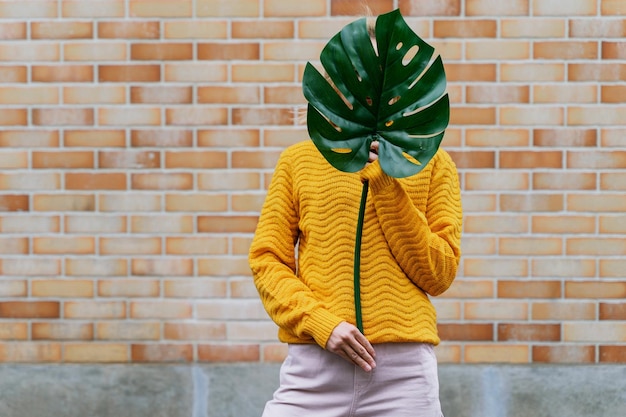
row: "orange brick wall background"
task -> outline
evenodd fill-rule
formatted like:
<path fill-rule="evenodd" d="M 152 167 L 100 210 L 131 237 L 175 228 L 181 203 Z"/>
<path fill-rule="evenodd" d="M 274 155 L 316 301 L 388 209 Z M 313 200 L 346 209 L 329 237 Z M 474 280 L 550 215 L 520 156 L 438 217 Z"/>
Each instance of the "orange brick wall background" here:
<path fill-rule="evenodd" d="M 465 217 L 462 265 L 456 282 L 446 294 L 436 300 L 443 343 L 436 349 L 441 362 L 564 362 L 573 363 L 626 362 L 626 1 L 620 0 L 306 0 L 14 0 L 0 3 L 0 362 L 137 362 L 280 361 L 285 352 L 256 295 L 247 263 L 247 251 L 274 164 L 284 146 L 307 139 L 305 128 L 294 121 L 293 111 L 304 103 L 299 80 L 306 61 L 316 61 L 325 42 L 346 24 L 361 16 L 366 2 L 376 15 L 399 7 L 414 30 L 439 50 L 446 65 L 452 108 L 451 124 L 443 144 L 457 162 L 462 181 Z"/>

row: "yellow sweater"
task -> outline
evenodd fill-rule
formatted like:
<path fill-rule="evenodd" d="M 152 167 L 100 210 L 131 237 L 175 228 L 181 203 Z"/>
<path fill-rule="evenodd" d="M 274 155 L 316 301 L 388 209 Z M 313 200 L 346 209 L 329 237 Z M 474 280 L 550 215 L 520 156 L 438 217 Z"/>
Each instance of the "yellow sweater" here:
<path fill-rule="evenodd" d="M 254 281 L 267 312 L 279 327 L 279 340 L 289 343 L 316 343 L 324 348 L 333 329 L 343 320 L 355 325 L 353 269 L 356 228 L 363 180 L 370 181 L 363 230 L 361 260 L 361 302 L 364 333 L 371 343 L 400 342 L 416 342 L 439 343 L 436 325 L 436 312 L 427 295 L 440 295 L 450 286 L 455 276 L 460 258 L 460 242 L 462 215 L 459 181 L 455 165 L 447 153 L 441 149 L 421 172 L 408 178 L 396 179 L 384 174 L 377 161 L 357 173 L 344 173 L 332 167 L 322 156 L 310 140 L 289 147 L 282 153 L 275 169 L 250 250 L 249 259 Z"/>

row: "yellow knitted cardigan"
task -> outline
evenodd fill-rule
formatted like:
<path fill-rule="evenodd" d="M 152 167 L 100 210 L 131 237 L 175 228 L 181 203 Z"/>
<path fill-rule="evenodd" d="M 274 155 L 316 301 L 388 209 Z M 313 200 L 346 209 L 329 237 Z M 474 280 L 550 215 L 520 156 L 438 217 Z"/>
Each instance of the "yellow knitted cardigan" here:
<path fill-rule="evenodd" d="M 254 281 L 267 312 L 279 327 L 279 340 L 289 343 L 316 343 L 324 348 L 333 329 L 343 320 L 355 325 L 353 269 L 356 228 L 363 179 L 370 182 L 363 230 L 361 260 L 361 302 L 364 333 L 371 343 L 400 342 L 423 342 L 438 344 L 435 310 L 426 294 L 435 296 L 444 292 L 453 282 L 460 258 L 460 242 L 462 215 L 459 181 L 455 165 L 447 153 L 441 149 L 421 172 L 408 178 L 396 179 L 384 174 L 377 161 L 357 173 L 344 173 L 332 167 L 322 156 L 310 140 L 290 146 L 282 153 L 275 169 L 250 250 L 249 259 Z"/>

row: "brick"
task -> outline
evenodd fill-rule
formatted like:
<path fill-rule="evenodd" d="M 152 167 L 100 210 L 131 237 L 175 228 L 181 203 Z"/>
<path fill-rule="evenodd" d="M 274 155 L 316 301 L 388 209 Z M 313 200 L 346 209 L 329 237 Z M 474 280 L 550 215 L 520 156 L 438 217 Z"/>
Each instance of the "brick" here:
<path fill-rule="evenodd" d="M 331 3 L 331 16 L 346 15 L 354 15 L 359 17 L 364 16 L 373 15 L 375 16 L 390 11 L 394 9 L 394 2 L 391 0 L 372 0 L 367 3 L 367 5 L 349 0 L 333 0 Z"/>
<path fill-rule="evenodd" d="M 130 357 L 127 345 L 116 343 L 98 343 L 90 342 L 88 343 L 68 343 L 64 345 L 63 361 L 67 363 L 124 363 L 129 361 Z"/>
<path fill-rule="evenodd" d="M 461 345 L 448 342 L 444 342 L 435 347 L 435 353 L 437 357 L 439 363 L 461 363 Z"/>
<path fill-rule="evenodd" d="M 534 341 L 553 342 L 560 341 L 561 337 L 561 324 L 537 324 L 515 323 L 501 323 L 497 325 L 497 341 Z"/>
<path fill-rule="evenodd" d="M 150 64 L 142 64 L 138 65 L 98 65 L 98 81 L 103 82 L 153 82 L 160 81 L 161 75 L 160 65 Z"/>
<path fill-rule="evenodd" d="M 159 195 L 141 193 L 141 195 L 117 194 L 99 196 L 99 210 L 106 212 L 150 212 L 161 211 L 161 199 Z"/>
<path fill-rule="evenodd" d="M 2 152 L 0 155 L 0 168 L 4 170 L 7 169 L 11 169 L 28 168 L 28 153 L 24 152 Z"/>
<path fill-rule="evenodd" d="M 622 303 L 600 303 L 599 308 L 599 316 L 600 320 L 626 320 L 626 303 L 620 302 Z"/>
<path fill-rule="evenodd" d="M 275 341 L 277 329 L 275 324 L 268 320 L 260 321 L 256 320 L 256 321 L 235 321 L 227 323 L 227 331 L 229 335 L 229 339 L 235 341 Z"/>
<path fill-rule="evenodd" d="M 462 252 L 464 256 L 470 255 L 495 255 L 497 247 L 496 246 L 496 238 L 489 238 L 475 237 L 471 235 L 466 233 L 462 242 L 461 245 Z"/>
<path fill-rule="evenodd" d="M 28 114 L 26 109 L 5 109 L 0 115 L 0 126 L 26 126 L 27 124 Z"/>
<path fill-rule="evenodd" d="M 132 275 L 161 276 L 167 276 L 171 277 L 180 276 L 189 276 L 193 274 L 193 260 L 184 258 L 169 258 L 167 259 L 133 259 L 131 265 L 131 271 Z"/>
<path fill-rule="evenodd" d="M 610 86 L 612 87 L 605 86 L 601 86 L 601 103 L 622 103 L 626 101 L 625 97 L 626 93 L 626 87 L 622 86 Z"/>
<path fill-rule="evenodd" d="M 529 14 L 529 4 L 528 0 L 515 0 L 504 3 L 491 0 L 465 0 L 465 12 L 466 16 L 479 16 L 483 15 L 490 16 L 510 16 L 514 15 L 519 16 L 525 16 Z"/>
<path fill-rule="evenodd" d="M 495 59 L 518 60 L 525 60 L 529 58 L 530 54 L 530 44 L 525 41 L 521 41 L 513 40 L 509 41 L 501 40 L 489 40 L 485 41 L 479 41 L 468 43 L 466 46 L 466 56 L 468 60 L 491 60 Z"/>
<path fill-rule="evenodd" d="M 31 86 L 27 87 L 4 87 L 0 92 L 0 104 L 27 104 L 59 104 L 59 99 L 58 88 L 52 87 L 46 87 Z"/>
<path fill-rule="evenodd" d="M 494 340 L 494 329 L 492 324 L 455 324 L 447 323 L 443 324 L 439 323 L 437 327 L 441 339 L 447 341 L 490 341 Z"/>
<path fill-rule="evenodd" d="M 160 35 L 160 25 L 158 21 L 149 21 L 137 20 L 135 21 L 103 21 L 97 22 L 97 28 L 98 38 L 103 39 L 159 39 Z"/>
<path fill-rule="evenodd" d="M 617 215 L 603 216 L 599 216 L 599 232 L 605 234 L 622 233 L 622 234 L 626 232 L 626 215 Z"/>
<path fill-rule="evenodd" d="M 451 107 L 450 120 L 450 125 L 492 125 L 496 123 L 496 115 L 495 108 L 465 107 Z"/>
<path fill-rule="evenodd" d="M 27 27 L 26 22 L 5 22 L 0 24 L 0 40 L 13 40 L 26 39 Z"/>
<path fill-rule="evenodd" d="M 295 72 L 293 64 L 279 63 L 253 64 L 240 64 L 234 63 L 232 66 L 232 80 L 235 82 L 257 82 L 261 83 L 280 82 L 291 82 L 295 81 Z"/>
<path fill-rule="evenodd" d="M 95 197 L 92 195 L 68 194 L 41 194 L 33 196 L 33 210 L 38 211 L 94 211 L 95 207 Z"/>
<path fill-rule="evenodd" d="M 235 255 L 248 255 L 250 246 L 251 245 L 252 237 L 248 236 L 230 236 L 231 248 L 231 253 Z"/>
<path fill-rule="evenodd" d="M 26 82 L 27 78 L 27 67 L 25 66 L 13 65 L 15 66 L 0 66 L 0 81 L 6 83 L 22 83 Z"/>
<path fill-rule="evenodd" d="M 113 255 L 117 254 L 124 255 L 148 255 L 161 254 L 161 239 L 154 237 L 107 237 L 99 239 L 100 253 L 102 255 Z"/>
<path fill-rule="evenodd" d="M 147 87 L 131 87 L 131 103 L 143 103 L 166 104 L 186 104 L 192 102 L 192 87 Z"/>
<path fill-rule="evenodd" d="M 260 350 L 259 345 L 253 344 L 229 344 L 225 345 L 219 344 L 198 344 L 198 361 L 203 362 L 257 362 L 260 358 Z"/>
<path fill-rule="evenodd" d="M 167 211 L 182 212 L 219 212 L 226 211 L 228 206 L 228 199 L 226 194 L 214 195 L 180 194 L 167 194 L 165 198 L 165 208 Z"/>
<path fill-rule="evenodd" d="M 60 179 L 58 174 L 47 174 L 32 172 L 34 173 L 22 174 L 13 173 L 5 174 L 0 174 L 0 189 L 7 190 L 55 190 L 60 188 Z"/>
<path fill-rule="evenodd" d="M 135 169 L 158 168 L 161 166 L 160 159 L 160 152 L 156 151 L 143 151 L 126 150 L 122 151 L 102 151 L 98 152 L 98 167 L 102 169 Z"/>
<path fill-rule="evenodd" d="M 259 17 L 260 9 L 258 0 L 242 0 L 235 2 L 227 0 L 196 0 L 196 14 L 200 17 Z"/>
<path fill-rule="evenodd" d="M 464 354 L 463 358 L 465 363 L 526 363 L 529 361 L 530 353 L 530 347 L 526 345 L 512 344 L 502 344 L 494 345 L 479 344 L 475 345 L 465 345 Z"/>
<path fill-rule="evenodd" d="M 95 324 L 95 339 L 104 340 L 114 340 L 118 341 L 125 340 L 159 340 L 161 335 L 160 327 L 160 323 L 156 322 L 128 322 L 111 321 L 107 322 L 99 322 Z"/>
<path fill-rule="evenodd" d="M 434 26 L 434 37 L 441 38 L 445 38 L 449 37 L 456 38 L 495 38 L 497 34 L 497 20 L 486 20 L 478 19 L 465 21 L 453 20 L 435 20 L 433 24 Z"/>
<path fill-rule="evenodd" d="M 219 277 L 232 276 L 250 276 L 250 268 L 248 263 L 246 257 L 220 257 L 210 258 L 206 257 L 198 260 L 197 270 L 199 275 L 204 276 L 215 276 Z M 231 288 L 238 285 L 235 281 L 231 281 Z M 246 285 L 251 284 L 251 280 L 246 280 Z M 259 296 L 255 289 L 252 295 Z M 231 293 L 232 297 L 236 297 L 236 293 Z M 251 288 L 255 288 L 252 285 Z"/>
<path fill-rule="evenodd" d="M 536 103 L 595 103 L 597 100 L 597 86 L 582 85 L 580 86 L 568 84 L 567 86 L 561 85 L 556 86 L 550 85 L 541 85 L 533 87 L 533 101 Z"/>
<path fill-rule="evenodd" d="M 44 108 L 40 109 L 32 109 L 32 121 L 34 125 L 45 126 L 90 126 L 94 124 L 94 116 L 93 109 L 83 108 Z"/>
<path fill-rule="evenodd" d="M 71 323 L 39 322 L 37 323 L 33 323 L 31 330 L 33 340 L 93 340 L 93 325 L 86 323 Z"/>
<path fill-rule="evenodd" d="M 0 340 L 28 340 L 28 323 L 0 323 Z"/>
<path fill-rule="evenodd" d="M 59 44 L 47 42 L 38 42 L 36 43 L 4 43 L 0 45 L 0 62 L 18 62 L 22 61 L 31 62 L 35 62 L 60 61 L 60 49 Z M 38 66 L 33 66 L 33 69 Z"/>
<path fill-rule="evenodd" d="M 572 63 L 568 65 L 568 81 L 583 81 L 606 82 L 618 82 L 624 78 L 624 74 L 626 74 L 626 64 L 620 65 L 622 64 L 586 63 Z"/>
<path fill-rule="evenodd" d="M 67 147 L 90 147 L 97 148 L 104 147 L 108 148 L 115 147 L 125 147 L 125 132 L 122 130 L 102 130 L 98 129 L 88 130 L 74 130 L 68 129 L 64 131 L 64 145 Z"/>
<path fill-rule="evenodd" d="M 306 101 L 304 97 L 300 86 L 288 87 L 290 86 L 279 86 L 275 87 L 266 87 L 264 90 L 264 103 L 271 104 L 284 104 L 303 105 Z"/>
<path fill-rule="evenodd" d="M 213 60 L 217 61 L 222 60 L 226 61 L 235 60 L 258 60 L 260 57 L 260 44 L 256 42 L 241 43 L 217 42 L 211 43 L 199 43 L 197 47 L 197 59 L 202 60 Z"/>
<path fill-rule="evenodd" d="M 496 66 L 492 64 L 460 63 L 452 63 L 446 65 L 446 77 L 449 82 L 491 82 L 496 81 Z"/>
<path fill-rule="evenodd" d="M 47 169 L 52 168 L 72 168 L 76 169 L 83 168 L 94 168 L 94 155 L 92 151 L 56 152 L 36 151 L 32 153 L 32 167 L 35 168 Z"/>
<path fill-rule="evenodd" d="M 545 125 L 563 125 L 565 117 L 563 108 L 557 107 L 547 107 L 529 106 L 527 107 L 504 107 L 500 109 L 500 123 L 504 125 L 522 125 L 526 126 Z"/>
<path fill-rule="evenodd" d="M 539 363 L 578 363 L 595 363 L 595 347 L 590 345 L 562 345 L 558 346 L 547 345 L 543 346 L 532 346 L 532 361 Z"/>
<path fill-rule="evenodd" d="M 95 240 L 91 237 L 37 237 L 33 239 L 33 253 L 36 254 L 91 254 L 95 253 Z"/>
<path fill-rule="evenodd" d="M 255 211 L 260 212 L 265 200 L 265 194 L 258 194 L 256 195 L 233 195 L 231 201 L 232 206 L 232 210 L 236 212 L 244 212 Z"/>
<path fill-rule="evenodd" d="M 125 0 L 90 0 L 88 4 L 81 0 L 63 0 L 61 12 L 63 17 L 78 18 L 100 18 L 121 17 L 125 16 Z"/>
<path fill-rule="evenodd" d="M 65 233 L 72 233 L 97 234 L 125 233 L 127 231 L 126 224 L 126 218 L 122 216 L 111 216 L 100 213 L 92 215 L 75 215 L 68 212 L 65 216 Z"/>
<path fill-rule="evenodd" d="M 526 195 L 518 194 L 506 194 L 500 196 L 500 206 L 502 211 L 507 212 L 549 212 L 562 211 L 564 206 L 564 201 L 563 196 L 558 194 L 548 195 L 530 194 Z"/>
<path fill-rule="evenodd" d="M 295 33 L 294 22 L 274 19 L 263 19 L 263 21 L 247 21 L 243 22 L 233 21 L 231 23 L 232 39 L 279 39 L 283 38 L 290 39 L 294 38 Z M 306 38 L 306 36 L 300 36 L 300 38 Z"/>
<path fill-rule="evenodd" d="M 229 23 L 228 21 L 212 21 L 209 26 L 204 20 L 182 20 L 176 21 L 164 22 L 164 37 L 167 39 L 227 39 Z M 237 24 L 248 26 L 253 26 L 256 22 L 232 22 L 233 26 Z M 289 22 L 284 22 L 288 24 Z"/>
<path fill-rule="evenodd" d="M 463 316 L 467 320 L 524 320 L 528 318 L 528 312 L 529 310 L 528 303 L 524 302 L 504 301 L 488 301 L 484 300 L 479 302 L 465 302 Z"/>
<path fill-rule="evenodd" d="M 28 195 L 8 195 L 0 195 L 0 212 L 28 211 L 30 206 L 29 201 Z"/>
<path fill-rule="evenodd" d="M 144 125 L 148 126 L 161 124 L 161 113 L 159 108 L 133 108 L 133 111 L 129 111 L 129 108 L 121 107 L 122 106 L 115 108 L 102 108 L 98 109 L 98 124 L 104 126 L 112 125 L 119 126 L 127 126 Z"/>
<path fill-rule="evenodd" d="M 496 259 L 491 258 L 489 259 L 465 259 L 464 268 L 464 275 L 470 277 L 470 276 L 483 277 L 487 276 L 492 277 L 526 277 L 528 273 L 527 261 L 513 258 L 500 257 Z"/>
<path fill-rule="evenodd" d="M 230 293 L 233 298 L 247 298 L 258 299 L 258 292 L 251 279 L 247 278 L 230 280 Z M 231 269 L 231 275 L 249 275 L 249 273 L 246 269 L 246 262 L 242 258 L 237 267 Z M 207 273 L 212 273 L 212 271 L 208 269 Z M 204 266 L 209 265 L 206 263 L 201 264 Z"/>
<path fill-rule="evenodd" d="M 601 44 L 601 53 L 602 59 L 607 59 L 622 60 L 626 59 L 626 42 L 617 42 L 603 41 Z"/>
<path fill-rule="evenodd" d="M 596 42 L 572 41 L 541 41 L 539 42 L 535 42 L 533 52 L 534 50 L 533 58 L 538 59 L 546 59 L 550 60 L 559 59 L 567 60 L 578 59 L 598 59 L 598 48 Z"/>
<path fill-rule="evenodd" d="M 534 19 L 531 26 L 528 19 L 521 18 L 519 19 L 502 19 L 500 23 L 501 25 L 501 37 L 506 38 L 564 38 L 566 34 L 567 22 L 565 19 Z"/>
<path fill-rule="evenodd" d="M 34 234 L 43 233 L 58 233 L 60 230 L 60 216 L 41 216 L 29 214 L 27 217 L 21 216 L 15 216 L 9 215 L 0 217 L 0 233 Z"/>
<path fill-rule="evenodd" d="M 175 129 L 161 129 L 157 130 L 145 129 L 140 130 L 131 130 L 131 146 L 136 147 L 150 147 L 167 148 L 171 147 L 175 148 L 192 146 L 193 142 L 193 134 L 191 130 Z"/>
<path fill-rule="evenodd" d="M 433 304 L 437 312 L 437 317 L 440 322 L 455 321 L 461 320 L 462 314 L 461 302 L 457 301 L 445 300 L 437 300 Z"/>
<path fill-rule="evenodd" d="M 317 60 L 325 44 L 321 42 L 301 42 L 296 44 L 288 41 L 280 42 L 272 42 L 268 41 L 262 45 L 263 56 L 265 61 L 282 61 Z"/>
<path fill-rule="evenodd" d="M 239 172 L 214 170 L 214 172 L 204 173 L 198 174 L 198 189 L 203 190 L 219 191 L 222 190 L 248 190 L 252 189 L 256 190 L 260 189 L 260 178 L 258 173 L 246 172 Z"/>
<path fill-rule="evenodd" d="M 547 259 L 532 259 L 532 272 L 534 277 L 540 277 L 553 278 L 557 277 L 568 278 L 593 277 L 596 272 L 596 266 L 594 260 L 584 259 L 566 259 L 551 258 Z"/>
<path fill-rule="evenodd" d="M 626 282 L 593 282 L 595 281 L 577 282 L 565 282 L 565 298 L 584 299 L 615 299 L 624 298 L 626 295 Z"/>
<path fill-rule="evenodd" d="M 276 164 L 280 155 L 280 151 L 260 151 L 254 152 L 234 151 L 231 155 L 231 167 L 236 169 L 239 168 L 273 168 Z"/>
<path fill-rule="evenodd" d="M 471 299 L 477 298 L 475 299 L 491 298 L 495 296 L 494 287 L 494 282 L 490 280 L 479 280 L 475 279 L 465 280 L 461 278 L 457 278 L 452 285 L 440 298 L 448 298 L 452 299 L 461 297 Z"/>
<path fill-rule="evenodd" d="M 509 82 L 516 82 L 563 81 L 565 80 L 565 64 L 547 63 L 502 63 L 500 67 L 500 81 Z"/>
<path fill-rule="evenodd" d="M 499 298 L 561 298 L 561 281 L 541 281 L 537 280 L 529 281 L 508 281 L 502 280 L 497 282 L 497 293 Z"/>
<path fill-rule="evenodd" d="M 299 4 L 278 0 L 265 0 L 263 4 L 263 11 L 262 9 L 263 16 L 270 17 L 299 17 L 324 16 L 328 13 L 325 2 L 310 2 Z"/>
<path fill-rule="evenodd" d="M 569 2 L 566 6 L 558 0 L 533 0 L 532 3 L 533 11 L 533 15 L 538 16 L 591 16 L 597 14 L 597 7 L 595 2 L 586 0 L 576 0 Z"/>
<path fill-rule="evenodd" d="M 94 48 L 93 44 L 81 43 L 67 43 L 63 45 L 63 52 L 64 60 L 69 61 L 79 61 L 83 62 L 90 61 L 124 61 L 128 59 L 126 45 L 120 43 L 106 42 L 98 42 L 97 48 Z"/>
<path fill-rule="evenodd" d="M 469 85 L 466 90 L 467 98 L 467 103 L 480 103 L 484 104 L 505 103 L 529 103 L 529 89 L 527 86 L 489 85 L 473 86 Z"/>
<path fill-rule="evenodd" d="M 126 95 L 125 88 L 120 86 L 101 86 L 63 87 L 63 104 L 123 104 L 126 100 Z M 82 131 L 86 135 L 92 134 L 93 136 L 104 133 L 102 131 L 88 132 Z M 67 138 L 68 133 L 66 130 L 65 137 Z M 67 143 L 64 144 L 68 147 Z"/>
<path fill-rule="evenodd" d="M 533 132 L 533 146 L 552 147 L 559 147 L 563 146 L 570 147 L 592 147 L 597 145 L 597 131 L 594 129 L 535 129 Z"/>
<path fill-rule="evenodd" d="M 96 257 L 98 258 L 82 258 L 71 258 L 65 260 L 65 271 L 67 276 L 79 276 L 83 277 L 90 276 L 125 276 L 128 269 L 128 261 L 124 259 Z"/>
<path fill-rule="evenodd" d="M 176 319 L 191 318 L 192 314 L 192 308 L 191 304 L 185 301 L 134 301 L 130 303 L 130 318 L 145 319 L 151 318 L 156 319 Z"/>
<path fill-rule="evenodd" d="M 25 297 L 27 294 L 27 281 L 23 280 L 9 280 L 4 278 L 0 283 L 0 297 L 4 298 L 13 297 Z"/>
<path fill-rule="evenodd" d="M 570 37 L 583 38 L 598 38 L 602 39 L 609 38 L 620 38 L 626 36 L 626 20 L 614 20 L 595 18 L 597 19 L 589 19 L 584 18 L 580 19 L 569 19 L 569 31 Z"/>
<path fill-rule="evenodd" d="M 527 233 L 529 230 L 529 216 L 521 215 L 467 215 L 464 220 L 464 232 L 468 233 L 487 234 L 493 234 L 497 233 L 502 235 L 514 233 L 515 234 Z"/>
<path fill-rule="evenodd" d="M 160 292 L 160 286 L 158 280 L 146 279 L 103 279 L 98 281 L 97 286 L 97 292 L 99 297 L 130 298 L 140 297 L 144 298 L 153 297 L 158 297 Z"/>
<path fill-rule="evenodd" d="M 523 254 L 539 256 L 556 255 L 562 254 L 563 250 L 562 238 L 534 237 L 518 237 L 512 238 L 504 237 L 500 239 L 499 250 L 499 254 L 504 255 L 525 255 Z"/>
<path fill-rule="evenodd" d="M 130 223 L 132 233 L 167 233 L 171 234 L 186 233 L 193 233 L 194 229 L 194 218 L 191 216 L 165 215 L 152 215 L 148 216 L 140 215 L 131 216 Z M 190 237 L 186 237 L 183 239 L 190 239 Z"/>
<path fill-rule="evenodd" d="M 206 216 L 198 216 L 197 222 L 198 232 L 203 233 L 253 233 L 256 228 L 258 217 L 256 216 L 229 216 L 210 215 Z"/>
<path fill-rule="evenodd" d="M 166 16 L 170 18 L 179 17 L 191 17 L 193 11 L 192 0 L 179 0 L 174 3 L 168 0 L 129 0 L 129 13 L 131 17 L 162 17 Z"/>
<path fill-rule="evenodd" d="M 13 363 L 36 363 L 59 362 L 61 358 L 61 345 L 57 343 L 23 342 L 17 343 L 6 343 L 0 344 L 0 362 Z"/>
<path fill-rule="evenodd" d="M 588 195 L 581 194 L 579 195 L 569 195 L 567 198 L 567 204 L 570 210 L 570 211 L 605 212 L 624 212 L 626 209 L 626 196 L 622 192 L 617 194 L 607 194 L 599 196 L 594 199 L 590 199 Z"/>
<path fill-rule="evenodd" d="M 91 22 L 79 21 L 40 21 L 40 22 L 31 22 L 30 33 L 31 39 L 89 39 L 93 37 L 93 25 Z"/>
<path fill-rule="evenodd" d="M 620 190 L 626 190 L 626 181 L 625 183 L 626 178 L 624 173 L 612 173 L 600 174 L 600 189 L 605 190 L 619 191 Z"/>
<path fill-rule="evenodd" d="M 51 82 L 55 83 L 64 82 L 92 82 L 94 79 L 94 70 L 92 65 L 60 65 L 52 66 L 36 65 L 32 67 L 32 81 L 39 82 Z"/>
<path fill-rule="evenodd" d="M 229 71 L 225 63 L 198 63 L 194 62 L 190 63 L 174 63 L 170 62 L 164 64 L 164 80 L 171 82 L 209 82 L 226 81 L 228 78 Z"/>
<path fill-rule="evenodd" d="M 623 124 L 624 117 L 626 117 L 626 108 L 619 108 L 608 106 L 591 108 L 583 107 L 571 107 L 567 109 L 567 123 L 570 125 L 618 125 Z"/>
<path fill-rule="evenodd" d="M 416 3 L 410 0 L 399 0 L 399 6 L 400 10 L 404 16 L 422 16 L 426 17 L 435 16 L 461 16 L 461 0 L 445 0 L 441 1 Z"/>
<path fill-rule="evenodd" d="M 195 278 L 191 279 L 185 279 L 165 280 L 163 287 L 164 296 L 168 298 L 224 298 L 228 293 L 226 282 L 227 281 L 213 278 L 208 279 L 200 278 Z"/>
<path fill-rule="evenodd" d="M 151 174 L 131 174 L 131 188 L 137 190 L 188 190 L 193 188 L 193 174 L 183 173 L 174 173 L 158 174 L 155 173 Z"/>
<path fill-rule="evenodd" d="M 626 347 L 619 345 L 614 346 L 610 346 L 601 345 L 599 348 L 599 361 L 602 363 L 626 363 Z"/>
<path fill-rule="evenodd" d="M 65 301 L 63 307 L 63 317 L 66 319 L 122 319 L 126 317 L 126 301 L 98 301 L 90 300 L 88 301 Z"/>
<path fill-rule="evenodd" d="M 193 45 L 189 43 L 159 43 L 155 44 L 147 43 L 135 43 L 130 45 L 131 49 L 131 60 L 154 60 L 159 61 L 164 60 L 168 61 L 173 60 L 190 60 L 193 56 Z"/>
<path fill-rule="evenodd" d="M 210 103 L 249 104 L 260 104 L 260 89 L 255 86 L 222 87 L 217 86 L 198 87 L 197 94 L 198 103 Z"/>
<path fill-rule="evenodd" d="M 193 255 L 222 255 L 228 253 L 228 240 L 224 237 L 166 237 L 166 254 L 184 255 L 186 254 Z"/>
<path fill-rule="evenodd" d="M 523 168 L 531 168 L 535 169 L 540 168 L 563 168 L 563 153 L 559 151 L 535 151 L 531 152 L 509 151 L 501 151 L 499 155 L 499 168 L 506 168 L 518 169 Z"/>
<path fill-rule="evenodd" d="M 171 340 L 207 341 L 208 340 L 222 340 L 226 339 L 226 326 L 222 323 L 165 323 L 164 328 L 164 338 Z"/>
<path fill-rule="evenodd" d="M 178 126 L 195 126 L 218 125 L 224 125 L 228 124 L 228 110 L 225 108 L 203 108 L 195 105 L 193 108 L 187 108 L 183 107 L 171 108 L 166 109 L 166 121 L 167 125 Z"/>
<path fill-rule="evenodd" d="M 305 129 L 299 128 L 292 129 L 294 128 L 287 129 L 282 127 L 277 129 L 267 128 L 264 129 L 264 144 L 267 146 L 275 146 L 284 147 L 305 140 L 309 140 L 308 134 L 307 134 Z M 450 132 L 453 129 L 449 129 Z"/>
<path fill-rule="evenodd" d="M 623 341 L 626 336 L 626 323 L 620 322 L 576 322 L 572 323 L 563 323 L 563 340 L 573 342 L 615 342 L 619 343 Z"/>
<path fill-rule="evenodd" d="M 56 301 L 5 301 L 0 303 L 0 318 L 6 319 L 17 318 L 30 318 L 34 319 L 39 318 L 60 318 L 60 302 Z"/>
<path fill-rule="evenodd" d="M 208 169 L 218 168 L 223 169 L 228 168 L 228 156 L 227 152 L 209 151 L 178 152 L 165 152 L 165 167 L 174 169 L 179 168 Z"/>
<path fill-rule="evenodd" d="M 50 258 L 38 258 L 32 257 L 28 262 L 24 262 L 24 259 L 20 258 L 13 259 L 5 258 L 0 265 L 2 269 L 2 274 L 6 276 L 17 276 L 21 277 L 26 276 L 57 276 L 61 274 L 61 264 L 58 259 Z"/>
<path fill-rule="evenodd" d="M 268 363 L 282 363 L 287 356 L 287 352 L 288 348 L 286 344 L 267 344 L 262 346 L 262 361 Z M 441 354 L 441 349 L 437 353 L 437 357 L 439 361 L 442 361 L 442 357 L 446 355 Z"/>
<path fill-rule="evenodd" d="M 595 218 L 590 216 L 582 216 L 569 215 L 565 216 L 561 215 L 540 215 L 532 217 L 532 233 L 539 234 L 570 234 L 593 233 L 595 229 Z"/>
<path fill-rule="evenodd" d="M 65 174 L 64 179 L 65 189 L 70 190 L 123 190 L 127 189 L 126 181 L 127 183 L 126 174 L 121 173 L 119 174 Z"/>
<path fill-rule="evenodd" d="M 267 314 L 260 300 L 256 299 L 251 300 L 247 299 L 227 300 L 213 300 L 209 302 L 201 303 L 197 304 L 197 315 L 199 319 L 220 320 L 226 319 L 235 320 L 257 319 L 262 320 L 267 318 Z"/>
<path fill-rule="evenodd" d="M 617 238 L 604 238 L 599 236 L 597 237 L 576 237 L 567 239 L 567 253 L 570 255 L 603 255 L 607 256 L 614 255 L 623 255 L 623 251 L 626 247 L 626 242 L 623 241 Z"/>
<path fill-rule="evenodd" d="M 626 11 L 624 10 L 623 3 L 619 0 L 601 0 L 601 15 L 626 15 Z"/>
<path fill-rule="evenodd" d="M 623 267 L 625 266 L 625 262 L 622 260 L 618 260 L 609 259 L 605 260 L 600 260 L 600 277 L 608 277 L 619 278 L 624 276 L 623 270 L 624 271 Z"/>
<path fill-rule="evenodd" d="M 93 282 L 89 280 L 66 280 L 55 279 L 51 280 L 35 280 L 31 281 L 31 295 L 36 297 L 49 298 L 88 298 L 93 297 L 94 293 L 93 286 L 94 288 Z"/>

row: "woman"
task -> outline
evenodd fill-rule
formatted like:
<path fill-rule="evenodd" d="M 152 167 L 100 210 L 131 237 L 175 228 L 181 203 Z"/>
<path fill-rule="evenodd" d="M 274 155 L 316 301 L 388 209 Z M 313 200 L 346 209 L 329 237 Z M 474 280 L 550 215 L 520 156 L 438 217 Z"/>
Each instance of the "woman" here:
<path fill-rule="evenodd" d="M 462 214 L 458 176 L 455 164 L 442 148 L 418 174 L 400 179 L 389 176 L 381 169 L 378 159 L 378 142 L 372 142 L 367 165 L 354 174 L 338 171 L 327 162 L 311 140 L 290 146 L 282 153 L 275 170 L 252 244 L 249 257 L 255 283 L 267 312 L 279 327 L 279 339 L 288 344 L 288 355 L 280 370 L 280 386 L 265 408 L 264 417 L 332 416 L 389 417 L 413 416 L 440 417 L 437 369 L 433 348 L 438 342 L 435 310 L 428 298 L 442 293 L 452 284 L 459 263 Z M 356 328 L 353 271 L 356 222 L 362 185 L 368 182 L 370 191 L 366 206 L 362 236 L 360 287 L 363 334 Z"/>

